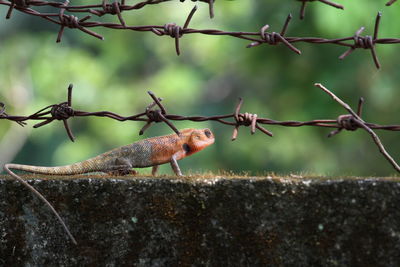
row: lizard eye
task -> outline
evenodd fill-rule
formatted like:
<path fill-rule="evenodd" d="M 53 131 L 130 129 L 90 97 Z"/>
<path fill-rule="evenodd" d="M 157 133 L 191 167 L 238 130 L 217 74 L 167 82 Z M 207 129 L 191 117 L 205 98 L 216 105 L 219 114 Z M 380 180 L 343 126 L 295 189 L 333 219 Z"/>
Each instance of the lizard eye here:
<path fill-rule="evenodd" d="M 208 129 L 207 128 L 204 132 L 204 133 L 209 139 L 211 136 L 211 131 Z"/>

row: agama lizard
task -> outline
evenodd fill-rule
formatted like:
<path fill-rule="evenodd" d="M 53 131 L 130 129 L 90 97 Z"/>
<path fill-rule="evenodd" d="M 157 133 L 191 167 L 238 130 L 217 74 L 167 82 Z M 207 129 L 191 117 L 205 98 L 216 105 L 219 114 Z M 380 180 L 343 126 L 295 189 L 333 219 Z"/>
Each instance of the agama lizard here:
<path fill-rule="evenodd" d="M 12 169 L 46 175 L 71 175 L 95 172 L 102 172 L 123 175 L 137 173 L 131 169 L 136 168 L 152 167 L 152 174 L 155 175 L 160 164 L 170 163 L 173 170 L 177 176 L 183 176 L 177 162 L 177 161 L 195 153 L 214 143 L 214 137 L 212 132 L 208 129 L 185 129 L 180 131 L 180 135 L 174 134 L 144 139 L 129 145 L 123 146 L 104 153 L 90 159 L 70 165 L 53 167 L 43 167 L 8 163 L 3 167 L 10 175 L 22 183 L 47 204 L 56 216 L 73 242 L 77 245 L 77 242 L 60 216 L 51 204 L 47 201 L 45 197 L 32 186 L 9 169 Z"/>

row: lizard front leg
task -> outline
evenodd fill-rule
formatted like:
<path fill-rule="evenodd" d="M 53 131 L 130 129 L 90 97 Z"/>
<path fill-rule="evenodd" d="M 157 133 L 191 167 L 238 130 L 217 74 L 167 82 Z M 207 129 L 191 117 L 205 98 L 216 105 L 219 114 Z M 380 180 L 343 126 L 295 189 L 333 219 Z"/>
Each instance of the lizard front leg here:
<path fill-rule="evenodd" d="M 156 175 L 159 168 L 159 165 L 156 165 L 152 167 L 152 175 L 155 176 Z"/>
<path fill-rule="evenodd" d="M 170 163 L 173 170 L 177 176 L 183 176 L 178 164 L 176 158 L 176 154 L 172 156 Z"/>

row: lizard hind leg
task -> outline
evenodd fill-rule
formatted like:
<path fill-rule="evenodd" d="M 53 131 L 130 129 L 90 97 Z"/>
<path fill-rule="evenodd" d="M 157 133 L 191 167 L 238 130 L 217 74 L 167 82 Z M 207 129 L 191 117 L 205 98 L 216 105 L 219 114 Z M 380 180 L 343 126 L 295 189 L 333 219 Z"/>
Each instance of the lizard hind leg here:
<path fill-rule="evenodd" d="M 14 178 L 20 182 L 38 197 L 48 206 L 55 215 L 74 244 L 77 245 L 77 241 L 76 240 L 69 230 L 64 221 L 55 209 L 50 203 L 43 195 L 27 182 L 10 170 L 11 169 L 16 166 L 12 164 L 5 164 L 4 166 L 4 170 Z"/>
<path fill-rule="evenodd" d="M 112 176 L 118 176 L 133 175 L 137 175 L 138 173 L 138 172 L 132 169 L 124 168 L 120 169 L 119 169 L 107 172 L 107 174 L 108 174 Z"/>
<path fill-rule="evenodd" d="M 107 172 L 108 174 L 113 175 L 119 176 L 130 175 L 134 175 L 138 174 L 138 172 L 132 169 L 132 165 L 131 164 L 127 159 L 123 158 L 117 158 L 114 163 L 114 166 L 112 166 L 111 170 Z"/>

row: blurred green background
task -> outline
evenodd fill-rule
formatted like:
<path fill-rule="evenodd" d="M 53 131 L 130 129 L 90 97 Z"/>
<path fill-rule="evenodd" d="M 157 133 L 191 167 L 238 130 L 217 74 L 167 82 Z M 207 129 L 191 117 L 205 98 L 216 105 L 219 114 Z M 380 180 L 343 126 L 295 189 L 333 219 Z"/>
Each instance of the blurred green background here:
<path fill-rule="evenodd" d="M 207 115 L 232 113 L 239 96 L 244 98 L 243 112 L 255 113 L 259 116 L 280 120 L 335 119 L 338 115 L 346 113 L 342 107 L 312 85 L 316 82 L 322 83 L 355 108 L 361 95 L 366 100 L 363 118 L 367 121 L 383 124 L 400 124 L 398 101 L 400 97 L 400 45 L 378 45 L 377 50 L 382 66 L 381 71 L 375 68 L 369 50 L 357 50 L 344 60 L 337 59 L 347 48 L 333 45 L 294 44 L 303 52 L 300 57 L 281 44 L 277 46 L 264 45 L 250 49 L 244 48 L 249 42 L 231 37 L 194 34 L 184 35 L 181 39 L 181 56 L 175 55 L 174 40 L 167 36 L 159 37 L 152 33 L 147 33 L 97 28 L 91 28 L 105 37 L 105 41 L 101 41 L 78 30 L 66 29 L 61 43 L 55 43 L 59 27 L 44 20 L 14 11 L 11 20 L 4 20 L 8 8 L 0 5 L 0 101 L 7 105 L 7 113 L 15 115 L 28 115 L 48 105 L 65 101 L 68 83 L 74 83 L 73 106 L 76 110 L 94 111 L 109 110 L 125 116 L 141 112 L 151 100 L 146 91 L 151 90 L 161 97 L 168 111 L 173 114 L 190 115 Z M 257 174 L 272 172 L 283 174 L 304 172 L 323 175 L 390 175 L 396 172 L 382 156 L 368 134 L 363 131 L 344 132 L 330 139 L 325 138 L 332 129 L 308 127 L 292 128 L 277 126 L 267 126 L 274 134 L 273 139 L 259 132 L 251 137 L 249 128 L 240 128 L 239 138 L 233 143 L 230 139 L 233 128 L 213 122 L 192 123 L 188 122 L 175 122 L 178 128 L 211 128 L 216 136 L 216 143 L 200 153 L 181 161 L 180 165 L 183 172 L 193 171 L 200 172 L 221 170 Z M 293 13 L 294 17 L 288 29 L 287 36 L 310 36 L 330 38 L 349 37 L 362 26 L 366 27 L 364 34 L 372 34 L 377 11 L 383 12 L 379 37 L 400 37 L 400 2 L 386 8 L 386 0 L 371 1 L 365 5 L 365 0 L 335 1 L 346 6 L 344 11 L 316 2 L 308 3 L 305 20 L 299 20 L 300 3 L 296 1 L 230 1 L 218 0 L 215 4 L 215 19 L 208 18 L 208 4 L 201 3 L 189 27 L 198 29 L 211 28 L 233 31 L 258 31 L 265 23 L 271 26 L 270 31 L 280 31 L 288 13 Z M 104 118 L 71 118 L 70 124 L 76 137 L 75 144 L 69 140 L 60 121 L 37 129 L 32 129 L 32 121 L 24 128 L 4 120 L 0 121 L 0 164 L 11 162 L 38 165 L 63 165 L 86 159 L 108 150 L 144 138 L 137 134 L 144 123 L 138 122 L 118 122 Z M 162 25 L 170 21 L 182 25 L 194 2 L 172 1 L 122 13 L 127 25 Z M 379 131 L 379 135 L 393 157 L 400 161 L 399 133 Z M 166 125 L 156 124 L 147 131 L 144 137 L 149 137 L 172 133 Z M 94 20 L 118 22 L 116 17 L 105 16 Z M 161 173 L 172 173 L 168 165 L 161 167 Z M 74 1 L 75 5 L 89 1 Z"/>

